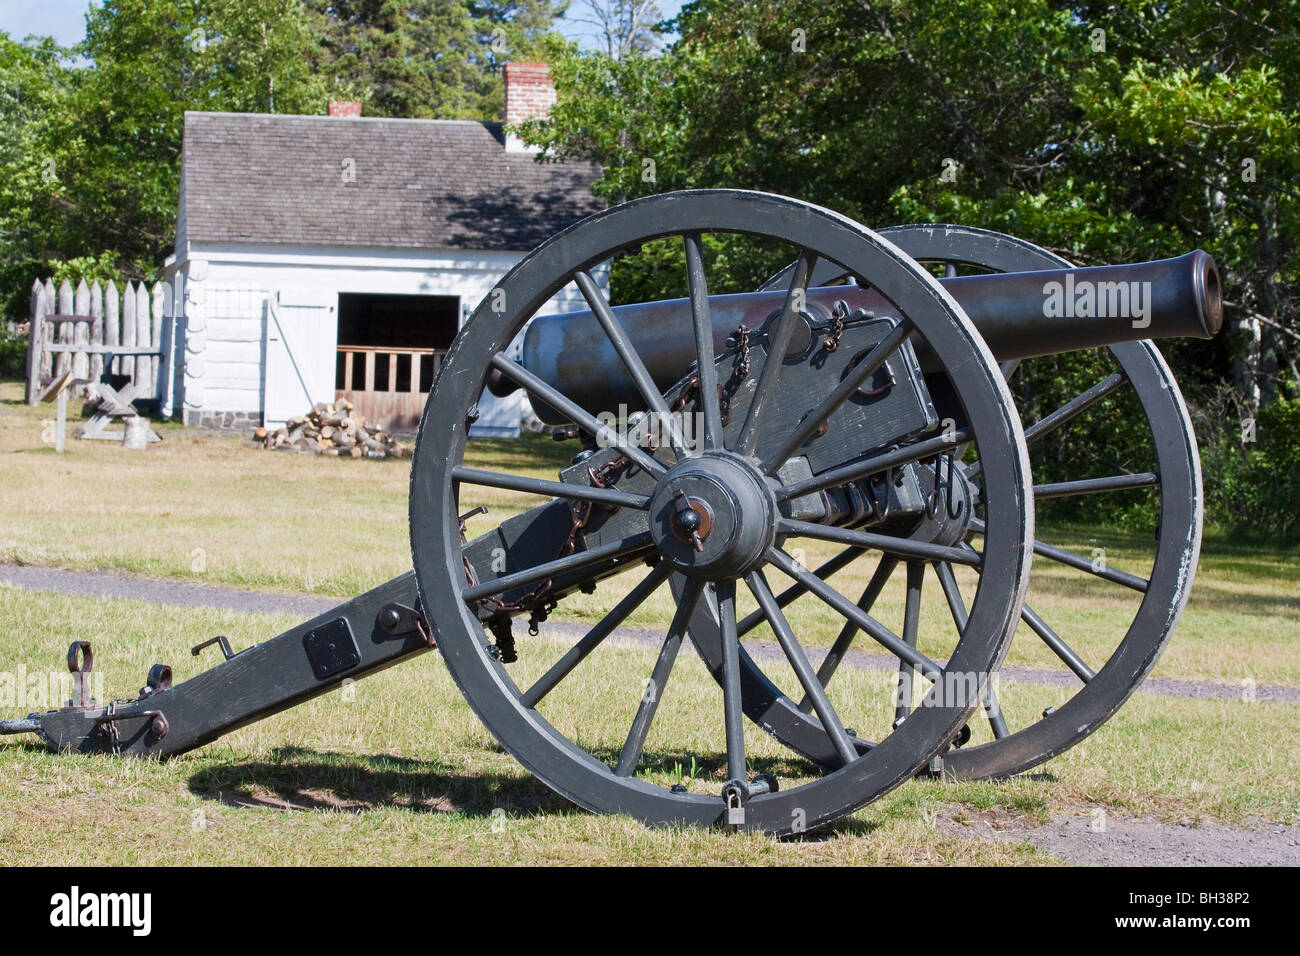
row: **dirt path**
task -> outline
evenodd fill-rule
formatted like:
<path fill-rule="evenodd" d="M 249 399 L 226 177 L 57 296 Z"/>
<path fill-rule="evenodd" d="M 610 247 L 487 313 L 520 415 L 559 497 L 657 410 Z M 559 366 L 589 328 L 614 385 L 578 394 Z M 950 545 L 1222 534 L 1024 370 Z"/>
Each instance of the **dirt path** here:
<path fill-rule="evenodd" d="M 156 579 L 114 571 L 77 571 L 0 563 L 0 580 L 26 589 L 64 594 L 133 599 L 181 607 L 207 607 L 255 613 L 283 613 L 309 618 L 334 608 L 342 599 L 305 595 L 287 595 Z M 1241 687 L 1237 683 L 1148 678 L 1137 692 L 1184 698 L 1241 699 Z M 1048 686 L 1075 686 L 1078 680 L 1070 673 L 1011 666 L 1000 671 L 1005 679 Z M 897 667 L 897 658 L 851 649 L 843 662 L 852 667 L 873 670 L 891 670 Z M 1300 703 L 1300 687 L 1262 686 L 1256 690 L 1256 700 Z M 634 628 L 622 628 L 615 632 L 617 639 L 638 645 L 657 646 L 664 640 L 660 632 Z M 747 640 L 746 648 L 759 664 L 785 660 L 778 645 Z M 578 624 L 556 622 L 543 625 L 549 634 L 579 638 L 586 630 Z"/>
<path fill-rule="evenodd" d="M 935 826 L 944 832 L 972 839 L 1025 842 L 1050 855 L 1073 864 L 1095 866 L 1300 866 L 1300 826 L 1261 822 L 1243 828 L 1208 822 L 1196 826 L 1166 823 L 1154 817 L 1130 818 L 1109 815 L 1097 807 L 1086 813 L 1061 813 L 1039 827 L 1022 818 L 1010 818 L 992 811 L 978 812 L 961 807 L 936 817 Z"/>
<path fill-rule="evenodd" d="M 182 607 L 202 607 L 260 613 L 281 613 L 311 617 L 336 606 L 341 601 L 325 597 L 287 595 L 155 579 L 113 571 L 78 571 L 0 563 L 0 581 L 27 589 L 62 594 L 138 600 Z"/>

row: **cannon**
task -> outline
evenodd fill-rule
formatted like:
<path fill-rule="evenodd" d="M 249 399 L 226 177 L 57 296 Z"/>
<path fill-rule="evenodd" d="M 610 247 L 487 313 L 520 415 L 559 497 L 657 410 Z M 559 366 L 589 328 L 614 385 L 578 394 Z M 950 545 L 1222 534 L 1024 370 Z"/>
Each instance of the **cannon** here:
<path fill-rule="evenodd" d="M 1152 340 L 1110 343 L 1098 364 L 1109 367 L 1094 384 L 1025 428 L 1029 445 L 1061 431 L 1099 402 L 1128 393 L 1127 411 L 1147 422 L 1149 471 L 1034 486 L 1035 500 L 1079 494 L 1120 494 L 1144 487 L 1159 495 L 1158 522 L 1147 568 L 1139 575 L 1101 566 L 1037 539 L 1035 554 L 1074 574 L 1135 595 L 1138 603 L 1119 614 L 1130 622 L 1100 644 L 1094 669 L 1029 605 L 1021 610 L 1025 641 L 1041 642 L 1070 674 L 1054 705 L 1037 712 L 1023 711 L 1013 732 L 1005 708 L 997 699 L 986 701 L 986 740 L 972 744 L 965 727 L 943 757 L 928 767 L 951 779 L 1001 778 L 1024 772 L 1079 743 L 1112 716 L 1155 665 L 1184 608 L 1195 573 L 1201 533 L 1202 495 L 1199 460 L 1190 419 L 1176 382 Z M 949 225 L 918 225 L 887 228 L 880 231 L 916 259 L 935 266 L 949 279 L 967 267 L 986 273 L 1030 273 L 1071 268 L 1066 260 L 1022 240 L 985 230 Z M 756 682 L 748 712 L 758 722 L 783 728 L 781 740 L 815 759 L 827 760 L 824 736 L 805 715 L 794 717 L 788 704 L 746 657 L 746 680 Z M 1201 275 L 1187 275 L 1196 298 L 1181 320 L 1185 334 L 1209 338 L 1223 324 L 1217 275 L 1208 260 Z M 962 597 L 951 568 L 935 562 L 932 567 L 956 626 L 962 626 Z M 838 633 L 817 674 L 824 684 L 830 681 L 855 635 L 847 627 Z M 869 609 L 898 563 L 884 555 L 859 600 Z M 918 603 L 923 582 L 916 562 L 907 567 L 909 598 Z M 825 263 L 813 277 L 818 282 L 839 281 L 843 274 Z M 1023 354 L 1002 362 L 1003 375 L 1014 375 Z M 742 636 L 760 623 L 752 613 L 740 623 Z M 797 587 L 782 594 L 783 604 L 801 595 Z M 767 283 L 774 288 L 789 280 L 788 271 Z M 837 571 L 839 561 L 829 561 L 824 573 Z M 977 476 L 977 462 L 965 474 Z M 1165 334 L 1180 334 L 1172 323 Z"/>
<path fill-rule="evenodd" d="M 53 750 L 166 758 L 434 647 L 482 723 L 527 770 L 581 807 L 661 824 L 724 826 L 787 836 L 833 822 L 923 771 L 959 779 L 1013 775 L 1071 747 L 1111 716 L 1153 666 L 1185 603 L 1199 551 L 1201 490 L 1195 444 L 1180 395 L 1151 337 L 1215 335 L 1223 317 L 1215 264 L 1201 251 L 1158 263 L 1079 270 L 1045 250 L 996 233 L 953 226 L 910 226 L 874 232 L 836 213 L 795 200 L 746 190 L 669 192 L 607 209 L 556 235 L 515 265 L 457 335 L 429 395 L 413 456 L 409 510 L 413 570 L 265 642 L 238 651 L 214 638 L 225 660 L 179 684 L 158 664 L 135 699 L 101 702 L 88 698 L 89 645 L 73 642 L 68 666 L 79 678 L 66 708 L 0 722 L 0 733 L 34 732 Z M 1144 576 L 1108 566 L 1035 537 L 1034 500 L 1065 495 L 1142 492 L 1160 494 L 1160 524 L 1151 568 Z M 1150 470 L 1035 484 L 1029 446 L 1125 389 L 1151 425 Z M 1141 596 L 1131 624 L 1090 662 L 1025 602 L 1035 558 Z M 577 452 L 553 479 L 521 464 L 489 469 L 466 464 L 467 438 L 485 388 L 501 395 L 520 388 Z M 1085 346 L 1105 348 L 1116 370 L 1050 414 L 1023 426 L 1006 382 L 1018 362 Z M 594 274 L 605 262 L 665 241 L 678 244 L 685 261 L 684 298 L 612 308 Z M 710 294 L 706 236 L 737 233 L 788 248 L 791 265 L 755 291 L 723 296 Z M 1010 646 L 1031 636 L 1073 675 L 1054 707 L 1027 715 L 1004 710 L 997 675 Z M 665 612 L 653 667 L 621 689 L 582 681 L 583 661 L 609 650 L 620 627 L 656 606 Z M 615 604 L 552 660 L 513 633 L 518 618 L 535 634 L 561 604 L 605 581 L 617 592 Z M 717 682 L 716 724 L 685 728 L 656 720 L 687 642 Z M 883 685 L 840 677 L 860 634 L 892 668 Z M 873 608 L 897 569 L 906 578 L 902 628 L 889 628 Z M 687 783 L 670 777 L 661 754 L 712 751 L 710 771 Z M 590 308 L 567 316 L 536 315 L 558 291 L 572 283 Z M 928 573 L 940 582 L 942 626 L 921 600 Z M 505 500 L 514 512 L 489 528 L 483 505 Z M 770 632 L 780 653 L 756 654 L 753 632 Z M 818 606 L 795 626 L 785 609 L 808 598 Z M 842 591 L 848 578 L 864 585 L 857 600 Z"/>
<path fill-rule="evenodd" d="M 1051 269 L 940 278 L 940 284 L 957 300 L 998 361 L 1010 361 L 1143 339 L 1212 336 L 1222 322 L 1217 272 L 1210 256 L 1198 250 L 1177 258 L 1133 265 L 1074 268 L 1054 262 Z M 619 358 L 596 317 L 591 312 L 537 317 L 523 336 L 521 362 L 535 374 L 588 408 L 643 410 L 633 382 L 617 373 Z M 657 386 L 666 390 L 692 360 L 690 303 L 685 299 L 616 307 L 612 310 Z M 808 352 L 816 328 L 828 327 L 836 315 L 844 320 L 883 317 L 896 312 L 878 291 L 855 282 L 848 285 L 811 286 L 806 290 L 791 344 L 791 355 Z M 722 351 L 739 328 L 757 333 L 783 306 L 784 290 L 773 289 L 710 298 L 715 351 Z M 489 378 L 489 389 L 501 396 L 519 387 L 498 372 Z M 922 345 L 914 348 L 923 371 L 937 368 L 933 354 Z M 533 401 L 542 417 L 560 425 L 568 420 L 542 402 Z M 901 238 L 902 233 L 885 230 L 882 234 Z"/>

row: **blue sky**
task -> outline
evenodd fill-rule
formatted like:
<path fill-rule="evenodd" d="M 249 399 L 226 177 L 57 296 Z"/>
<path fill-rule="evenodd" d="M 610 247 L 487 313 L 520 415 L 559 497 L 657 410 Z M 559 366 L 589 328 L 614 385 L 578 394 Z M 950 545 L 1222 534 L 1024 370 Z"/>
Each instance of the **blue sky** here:
<path fill-rule="evenodd" d="M 54 36 L 58 42 L 67 45 L 80 40 L 84 32 L 84 15 L 89 7 L 88 0 L 0 0 L 0 29 L 17 40 L 29 34 Z"/>
<path fill-rule="evenodd" d="M 50 35 L 63 45 L 70 45 L 82 39 L 84 32 L 84 16 L 90 4 L 88 0 L 0 0 L 0 30 L 19 40 L 29 34 Z M 591 28 L 582 24 L 562 21 L 561 30 L 569 38 L 583 39 L 591 33 Z M 682 5 L 681 0 L 660 0 L 659 7 L 665 17 L 674 16 Z M 576 0 L 570 6 L 575 9 L 582 6 L 581 0 Z"/>

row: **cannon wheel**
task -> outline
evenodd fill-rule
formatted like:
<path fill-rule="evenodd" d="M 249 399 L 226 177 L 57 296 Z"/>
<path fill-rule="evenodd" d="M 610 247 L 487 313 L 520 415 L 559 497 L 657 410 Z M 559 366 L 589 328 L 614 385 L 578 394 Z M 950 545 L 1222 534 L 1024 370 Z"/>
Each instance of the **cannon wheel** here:
<path fill-rule="evenodd" d="M 1020 727 L 1011 726 L 995 702 L 987 711 L 993 740 L 946 752 L 942 772 L 952 780 L 999 778 L 1023 772 L 1071 748 L 1104 724 L 1122 705 L 1156 664 L 1185 606 L 1197 564 L 1202 528 L 1202 492 L 1199 459 L 1191 423 L 1177 383 L 1154 343 L 1141 340 L 1108 347 L 1117 370 L 1061 408 L 1025 428 L 1030 445 L 1115 390 L 1131 388 L 1149 424 L 1157 472 L 1150 474 L 1086 480 L 1076 488 L 1036 485 L 1035 498 L 1064 493 L 1113 493 L 1136 487 L 1155 487 L 1160 495 L 1160 515 L 1152 567 L 1146 578 L 1109 569 L 1093 570 L 1089 561 L 1036 539 L 1037 558 L 1074 568 L 1079 574 L 1100 576 L 1116 587 L 1143 591 L 1143 598 L 1133 620 L 1106 661 L 1094 671 L 1030 606 L 1021 612 L 1027 631 L 1020 640 L 1043 640 L 1079 683 L 1070 700 Z M 879 232 L 919 262 L 945 265 L 950 276 L 962 265 L 997 272 L 1069 268 L 1070 262 L 1033 244 L 992 231 L 952 225 L 908 225 L 884 229 Z M 742 649 L 747 715 L 789 746 L 815 760 L 832 760 L 816 718 L 783 695 Z M 692 637 L 712 670 L 717 672 L 716 621 L 699 612 L 692 624 Z M 961 596 L 948 566 L 932 568 L 959 629 L 962 625 Z M 812 284 L 830 284 L 846 275 L 827 263 L 813 273 Z M 762 286 L 768 290 L 781 287 L 789 278 L 789 268 Z M 740 635 L 759 623 L 741 621 Z M 1015 362 L 1002 366 L 1008 378 L 1014 371 Z"/>
<path fill-rule="evenodd" d="M 1032 529 L 1027 451 L 1005 382 L 986 347 L 962 311 L 923 268 L 861 226 L 835 213 L 794 200 L 759 193 L 719 190 L 657 195 L 600 212 L 549 240 L 510 270 L 458 335 L 438 374 L 422 419 L 412 470 L 410 518 L 413 559 L 420 595 L 448 670 L 485 726 L 521 764 L 559 793 L 589 810 L 629 814 L 648 823 L 721 824 L 785 835 L 828 823 L 899 785 L 942 750 L 979 703 L 943 696 L 944 676 L 979 675 L 983 685 L 1000 660 L 1016 624 L 1028 578 Z M 898 308 L 904 319 L 880 348 L 896 349 L 908 330 L 924 338 L 943 364 L 989 465 L 985 480 L 993 496 L 995 515 L 978 562 L 991 584 L 977 588 L 969 613 L 973 624 L 955 644 L 943 668 L 918 657 L 917 667 L 938 678 L 913 718 L 860 755 L 824 699 L 818 704 L 840 757 L 834 770 L 809 766 L 813 779 L 786 790 L 747 775 L 734 608 L 737 580 L 770 596 L 762 570 L 769 564 L 799 572 L 776 539 L 780 520 L 755 459 L 720 447 L 716 389 L 708 386 L 715 360 L 700 239 L 702 233 L 743 233 L 788 241 L 807 262 L 815 255 L 871 280 Z M 581 287 L 652 410 L 664 405 L 633 347 L 586 272 L 612 256 L 668 236 L 684 243 L 701 386 L 697 409 L 704 421 L 703 449 L 661 449 L 656 458 L 610 434 L 591 414 L 505 356 L 505 350 L 533 313 L 570 281 Z M 657 479 L 654 495 L 621 498 L 623 507 L 646 511 L 645 530 L 613 544 L 557 560 L 515 554 L 526 570 L 468 585 L 459 516 L 462 484 L 524 490 L 534 478 L 464 468 L 468 426 L 493 368 L 610 442 Z M 543 714 L 546 698 L 625 617 L 670 578 L 681 595 L 650 684 L 663 690 L 694 606 L 710 606 L 723 625 L 720 721 L 729 780 L 713 793 L 679 792 L 636 776 L 661 692 L 642 698 L 622 749 L 613 755 L 560 730 Z M 607 567 L 620 560 L 623 574 L 645 562 L 653 567 L 614 609 L 531 686 L 519 687 L 489 642 L 477 612 L 479 601 L 520 583 Z M 696 567 L 670 539 L 681 512 L 663 505 L 677 487 L 717 470 L 736 496 L 712 506 L 735 509 L 736 545 L 704 556 Z M 772 616 L 784 633 L 792 661 L 804 652 L 779 611 Z M 595 499 L 595 490 L 576 484 L 564 496 Z M 870 375 L 871 357 L 858 366 Z M 601 502 L 618 492 L 602 489 Z"/>

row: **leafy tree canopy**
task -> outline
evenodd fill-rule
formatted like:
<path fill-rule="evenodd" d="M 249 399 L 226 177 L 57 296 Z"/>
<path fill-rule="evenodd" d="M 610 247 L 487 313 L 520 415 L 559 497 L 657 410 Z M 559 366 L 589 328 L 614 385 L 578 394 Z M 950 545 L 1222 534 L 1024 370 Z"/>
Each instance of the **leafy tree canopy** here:
<path fill-rule="evenodd" d="M 330 98 L 361 99 L 368 115 L 499 120 L 503 112 L 501 68 L 506 59 L 551 58 L 568 48 L 551 29 L 564 4 L 541 0 L 201 0 L 107 0 L 89 10 L 84 41 L 66 50 L 47 39 L 23 43 L 0 34 L 0 273 L 6 314 L 15 319 L 26 316 L 26 291 L 35 275 L 47 275 L 49 261 L 111 259 L 128 277 L 141 278 L 157 271 L 174 238 L 184 113 L 188 110 L 321 114 Z"/>
<path fill-rule="evenodd" d="M 884 2 L 695 0 L 677 19 L 681 38 L 660 57 L 570 54 L 554 66 L 560 97 L 549 124 L 530 123 L 529 134 L 552 158 L 595 157 L 606 170 L 598 190 L 611 201 L 677 188 L 719 186 L 754 188 L 797 196 L 876 225 L 922 220 L 949 220 L 1012 232 L 1081 262 L 1142 260 L 1202 247 L 1224 267 L 1231 321 L 1245 332 L 1209 350 L 1189 345 L 1187 372 L 1219 374 L 1235 359 L 1240 387 L 1268 399 L 1281 372 L 1295 373 L 1300 287 L 1300 175 L 1300 3 L 1196 1 L 1152 7 L 1138 2 L 1086 5 L 1031 0 L 1010 6 L 991 0 Z M 634 285 L 619 290 L 632 298 L 660 291 Z M 1254 332 L 1255 354 L 1239 339 Z M 1251 327 L 1251 317 L 1283 326 Z"/>
<path fill-rule="evenodd" d="M 801 0 L 694 0 L 677 18 L 680 38 L 659 57 L 569 54 L 553 66 L 560 98 L 549 123 L 529 123 L 526 133 L 551 158 L 594 157 L 605 169 L 597 190 L 612 201 L 683 187 L 755 188 L 805 198 L 876 226 L 915 221 L 953 221 L 1017 234 L 1081 263 L 1140 261 L 1202 248 L 1215 255 L 1224 277 L 1230 333 L 1210 342 L 1178 341 L 1161 344 L 1189 398 L 1220 474 L 1208 475 L 1216 517 L 1237 522 L 1247 513 L 1285 515 L 1300 492 L 1293 437 L 1277 431 L 1300 376 L 1300 186 L 1300 3 L 1269 0 L 1081 3 L 977 0 Z M 1041 481 L 1132 468 L 1143 438 L 1137 409 L 1099 408 L 1090 441 L 1047 442 L 1036 454 Z M 1030 419 L 1097 379 L 1098 356 L 1084 353 L 1024 364 L 1014 384 Z M 681 250 L 663 249 L 650 267 L 615 264 L 614 293 L 624 301 L 681 293 Z M 723 283 L 739 288 L 783 264 L 778 253 L 756 265 L 759 249 L 737 256 L 736 242 L 714 241 L 706 251 Z M 1237 419 L 1257 411 L 1270 431 L 1244 456 Z M 1062 502 L 1059 511 L 1093 520 L 1088 498 Z M 1296 523 L 1261 517 L 1261 527 L 1293 534 Z M 1239 477 L 1240 493 L 1212 485 L 1229 472 Z"/>

